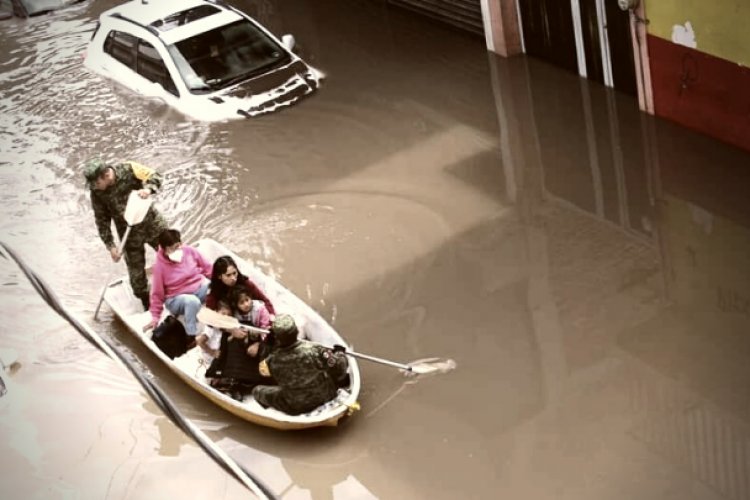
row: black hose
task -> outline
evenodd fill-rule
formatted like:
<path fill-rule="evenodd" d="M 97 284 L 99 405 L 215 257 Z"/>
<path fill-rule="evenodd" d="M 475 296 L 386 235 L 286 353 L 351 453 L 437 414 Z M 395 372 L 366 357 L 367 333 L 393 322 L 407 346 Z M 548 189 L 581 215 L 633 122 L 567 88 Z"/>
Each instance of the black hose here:
<path fill-rule="evenodd" d="M 49 306 L 76 329 L 82 336 L 98 349 L 109 356 L 113 355 L 123 363 L 143 387 L 146 392 L 172 422 L 195 440 L 206 453 L 225 470 L 239 481 L 244 484 L 249 480 L 269 499 L 278 499 L 269 487 L 241 465 L 234 463 L 235 467 L 241 470 L 248 477 L 244 478 L 214 449 L 215 444 L 203 435 L 196 432 L 170 399 L 157 384 L 147 378 L 124 356 L 122 352 L 107 340 L 98 335 L 68 312 L 57 298 L 54 292 L 44 281 L 41 277 L 28 267 L 16 252 L 4 242 L 0 241 L 0 245 L 4 250 L 16 263 L 35 289 Z M 108 349 L 103 348 L 103 343 Z"/>

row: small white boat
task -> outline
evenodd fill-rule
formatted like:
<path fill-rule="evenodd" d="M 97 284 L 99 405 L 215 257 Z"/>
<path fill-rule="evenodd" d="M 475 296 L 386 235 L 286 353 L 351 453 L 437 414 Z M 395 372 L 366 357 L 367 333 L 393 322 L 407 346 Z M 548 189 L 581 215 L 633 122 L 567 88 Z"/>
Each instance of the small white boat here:
<path fill-rule="evenodd" d="M 306 414 L 292 416 L 271 408 L 263 408 L 249 395 L 239 402 L 209 386 L 204 376 L 206 367 L 203 363 L 200 348 L 196 347 L 173 360 L 164 354 L 151 339 L 151 331 L 144 333 L 142 328 L 150 322 L 150 312 L 144 312 L 141 303 L 133 294 L 127 276 L 113 281 L 108 285 L 103 298 L 119 319 L 123 321 L 132 333 L 186 383 L 216 404 L 245 420 L 258 424 L 284 430 L 300 429 L 323 426 L 336 426 L 341 419 L 350 415 L 360 407 L 357 402 L 361 385 L 360 373 L 357 360 L 349 357 L 349 369 L 350 383 L 349 387 L 341 389 L 333 400 Z M 294 317 L 300 331 L 300 337 L 329 346 L 336 344 L 347 345 L 343 338 L 311 307 L 277 282 L 216 241 L 205 239 L 193 244 L 210 262 L 223 255 L 231 255 L 241 271 L 262 289 L 273 303 L 277 314 L 288 313 Z"/>

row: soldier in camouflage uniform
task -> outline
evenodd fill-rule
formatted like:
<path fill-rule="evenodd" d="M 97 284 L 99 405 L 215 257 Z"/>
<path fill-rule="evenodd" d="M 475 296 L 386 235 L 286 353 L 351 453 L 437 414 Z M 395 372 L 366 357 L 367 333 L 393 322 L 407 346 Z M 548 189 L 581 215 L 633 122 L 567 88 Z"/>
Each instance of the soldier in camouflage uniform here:
<path fill-rule="evenodd" d="M 142 198 L 146 198 L 157 192 L 161 185 L 161 176 L 154 170 L 138 163 L 130 161 L 111 166 L 96 158 L 87 162 L 84 166 L 84 175 L 91 192 L 91 201 L 99 236 L 109 251 L 113 261 L 118 262 L 121 256 L 118 252 L 111 229 L 111 221 L 114 220 L 119 237 L 123 237 L 127 227 L 124 214 L 130 192 L 136 189 Z M 148 283 L 145 270 L 145 243 L 157 250 L 159 234 L 169 226 L 156 208 L 152 205 L 143 221 L 133 226 L 123 249 L 132 289 L 147 311 L 149 300 Z"/>
<path fill-rule="evenodd" d="M 334 398 L 337 393 L 337 389 L 347 383 L 348 362 L 344 354 L 313 343 L 297 339 L 298 330 L 293 318 L 285 314 L 277 317 L 271 327 L 275 345 L 274 349 L 268 357 L 260 363 L 260 372 L 265 376 L 272 376 L 279 386 L 258 385 L 251 392 L 258 403 L 265 407 L 272 407 L 291 415 L 297 415 L 311 411 Z"/>

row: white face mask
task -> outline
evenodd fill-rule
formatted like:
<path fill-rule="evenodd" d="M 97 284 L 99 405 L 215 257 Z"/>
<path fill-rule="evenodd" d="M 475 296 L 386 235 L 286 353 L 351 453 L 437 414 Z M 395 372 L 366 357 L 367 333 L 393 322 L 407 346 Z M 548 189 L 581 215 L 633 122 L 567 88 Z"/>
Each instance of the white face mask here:
<path fill-rule="evenodd" d="M 180 247 L 178 249 L 170 253 L 168 256 L 169 259 L 174 262 L 177 263 L 181 262 L 181 261 L 183 257 L 183 251 Z"/>

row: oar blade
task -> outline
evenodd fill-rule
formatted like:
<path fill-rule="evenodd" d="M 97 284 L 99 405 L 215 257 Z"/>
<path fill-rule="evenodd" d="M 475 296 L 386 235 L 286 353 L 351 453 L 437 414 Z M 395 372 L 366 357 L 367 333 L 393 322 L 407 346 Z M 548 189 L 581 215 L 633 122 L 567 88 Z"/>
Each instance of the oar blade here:
<path fill-rule="evenodd" d="M 130 193 L 124 214 L 124 218 L 128 225 L 132 226 L 138 224 L 143 221 L 147 214 L 149 209 L 153 203 L 153 199 L 149 196 L 148 198 L 141 198 L 137 191 L 134 190 Z"/>
<path fill-rule="evenodd" d="M 456 363 L 453 359 L 433 358 L 426 358 L 409 363 L 409 370 L 404 372 L 405 375 L 418 376 L 439 374 L 448 373 L 457 367 Z"/>
<path fill-rule="evenodd" d="M 197 314 L 197 318 L 200 322 L 215 328 L 226 329 L 232 329 L 241 327 L 239 320 L 233 317 L 221 314 L 204 306 L 199 311 Z"/>

